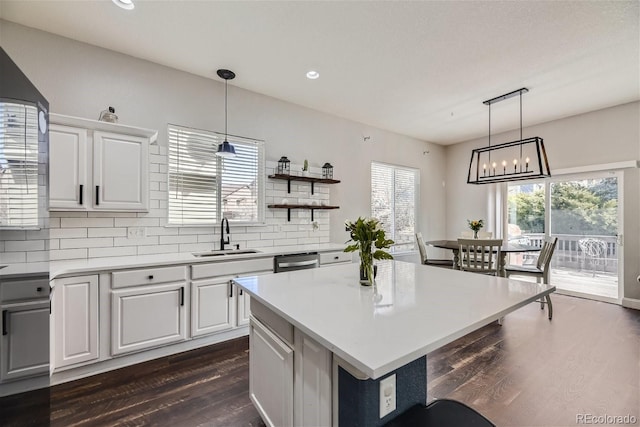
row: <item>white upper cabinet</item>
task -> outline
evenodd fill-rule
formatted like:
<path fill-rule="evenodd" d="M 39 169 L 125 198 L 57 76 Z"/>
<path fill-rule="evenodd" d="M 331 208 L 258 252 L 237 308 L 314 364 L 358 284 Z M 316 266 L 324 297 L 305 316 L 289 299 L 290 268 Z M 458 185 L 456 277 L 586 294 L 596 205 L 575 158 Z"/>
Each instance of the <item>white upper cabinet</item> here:
<path fill-rule="evenodd" d="M 94 209 L 119 210 L 146 210 L 148 205 L 148 139 L 134 136 L 95 131 L 93 137 L 93 178 L 95 195 Z"/>
<path fill-rule="evenodd" d="M 57 125 L 50 127 L 50 135 L 51 145 L 49 161 L 50 183 L 50 205 L 63 209 L 83 209 L 86 202 L 86 193 L 88 181 L 87 170 L 91 156 L 90 149 L 87 143 L 87 130 L 78 128 Z"/>
<path fill-rule="evenodd" d="M 109 123 L 52 114 L 50 132 L 50 171 L 49 178 L 50 192 L 49 209 L 63 211 L 74 210 L 135 211 L 148 211 L 148 184 L 149 144 L 155 141 L 157 135 L 156 131 Z"/>

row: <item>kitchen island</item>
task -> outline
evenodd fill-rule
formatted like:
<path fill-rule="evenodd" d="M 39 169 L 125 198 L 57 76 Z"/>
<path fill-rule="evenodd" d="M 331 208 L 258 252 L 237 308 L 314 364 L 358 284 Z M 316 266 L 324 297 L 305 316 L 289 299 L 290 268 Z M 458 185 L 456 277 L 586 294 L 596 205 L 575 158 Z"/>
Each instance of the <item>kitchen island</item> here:
<path fill-rule="evenodd" d="M 396 261 L 378 263 L 377 286 L 365 288 L 359 284 L 358 264 L 353 264 L 272 275 L 236 279 L 234 283 L 251 295 L 250 360 L 250 396 L 267 425 L 383 425 L 414 404 L 426 402 L 426 354 L 554 291 L 556 287 Z"/>

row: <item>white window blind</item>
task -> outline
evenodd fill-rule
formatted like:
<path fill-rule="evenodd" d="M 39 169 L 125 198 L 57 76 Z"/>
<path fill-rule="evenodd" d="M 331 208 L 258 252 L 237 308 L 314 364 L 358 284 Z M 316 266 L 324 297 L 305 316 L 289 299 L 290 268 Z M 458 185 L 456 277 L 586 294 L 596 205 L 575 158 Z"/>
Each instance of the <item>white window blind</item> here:
<path fill-rule="evenodd" d="M 230 222 L 241 223 L 258 223 L 264 220 L 264 141 L 228 135 L 227 139 L 236 149 L 236 158 L 220 158 L 215 155 L 218 145 L 224 141 L 224 135 L 215 132 L 168 125 L 169 143 L 169 184 L 168 223 L 172 225 L 213 225 L 218 223 L 224 215 Z"/>
<path fill-rule="evenodd" d="M 415 169 L 396 166 L 374 162 L 372 162 L 371 169 L 371 216 L 380 220 L 388 238 L 395 240 L 394 251 L 400 251 L 413 250 L 415 243 L 415 228 L 417 213 L 417 201 L 419 178 L 419 171 Z"/>
<path fill-rule="evenodd" d="M 37 107 L 28 105 L 0 102 L 0 228 L 33 228 L 38 226 L 38 136 Z"/>

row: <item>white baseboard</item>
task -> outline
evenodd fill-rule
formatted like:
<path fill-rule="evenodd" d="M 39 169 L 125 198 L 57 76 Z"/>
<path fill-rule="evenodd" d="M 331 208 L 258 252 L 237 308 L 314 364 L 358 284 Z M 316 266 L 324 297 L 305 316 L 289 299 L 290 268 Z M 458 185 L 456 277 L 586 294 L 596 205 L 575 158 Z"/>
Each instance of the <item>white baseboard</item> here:
<path fill-rule="evenodd" d="M 627 298 L 623 298 L 622 301 L 622 306 L 625 307 L 640 310 L 640 299 Z"/>

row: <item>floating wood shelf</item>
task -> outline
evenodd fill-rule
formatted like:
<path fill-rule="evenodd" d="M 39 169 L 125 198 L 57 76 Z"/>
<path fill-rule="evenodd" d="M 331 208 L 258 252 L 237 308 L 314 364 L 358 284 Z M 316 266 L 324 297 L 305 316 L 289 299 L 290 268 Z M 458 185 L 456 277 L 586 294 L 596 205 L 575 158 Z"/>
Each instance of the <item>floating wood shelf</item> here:
<path fill-rule="evenodd" d="M 267 206 L 269 207 L 267 208 L 287 209 L 287 213 L 288 221 L 290 221 L 290 215 L 291 209 L 306 209 L 311 210 L 311 220 L 314 221 L 314 210 L 322 210 L 339 209 L 339 206 L 314 205 L 296 204 L 272 204 Z"/>
<path fill-rule="evenodd" d="M 275 174 L 267 176 L 272 179 L 286 180 L 288 184 L 287 183 L 288 194 L 290 191 L 291 181 L 311 182 L 311 194 L 314 194 L 314 183 L 331 184 L 336 184 L 342 182 L 339 180 L 329 179 L 313 177 L 293 175 L 279 174 Z"/>

